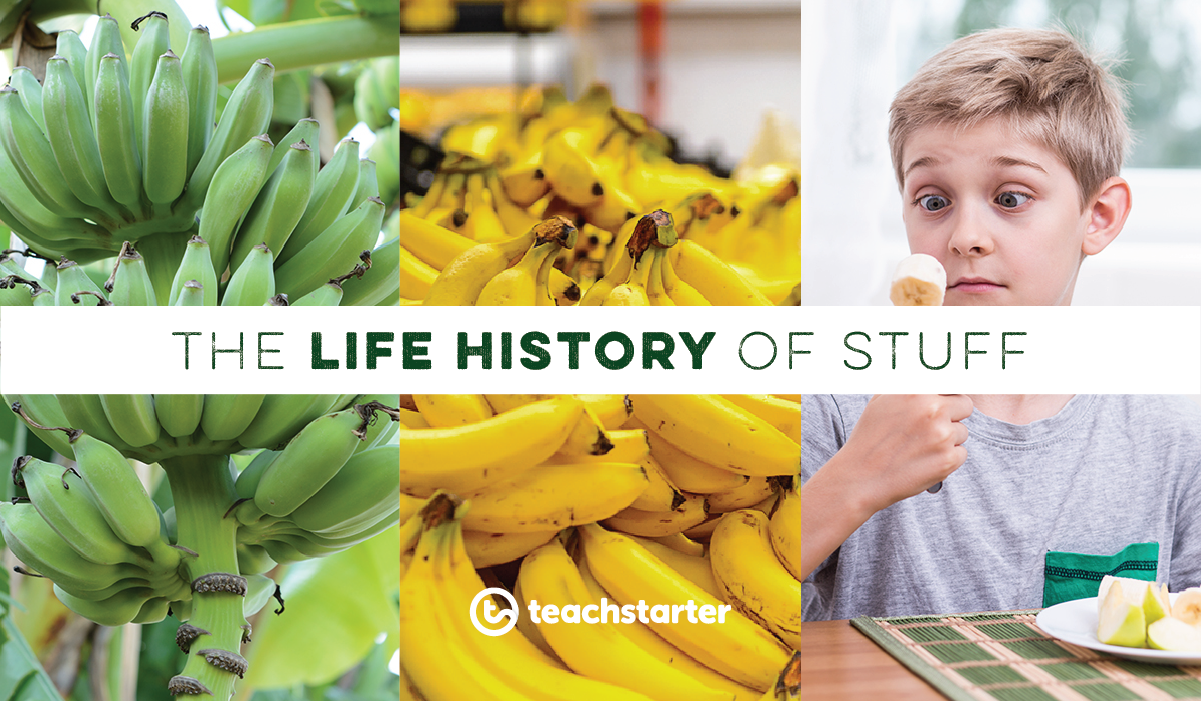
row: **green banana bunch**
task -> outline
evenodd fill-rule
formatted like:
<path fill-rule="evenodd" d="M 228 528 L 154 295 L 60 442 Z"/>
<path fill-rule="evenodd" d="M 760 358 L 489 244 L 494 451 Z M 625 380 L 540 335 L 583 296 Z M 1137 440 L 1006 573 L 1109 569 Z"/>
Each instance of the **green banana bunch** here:
<path fill-rule="evenodd" d="M 268 574 L 277 564 L 334 554 L 390 528 L 413 510 L 399 507 L 399 447 L 389 444 L 400 416 L 398 395 L 62 395 L 10 395 L 4 398 L 27 425 L 75 463 L 68 467 L 23 456 L 13 464 L 13 481 L 29 495 L 18 503 L 0 503 L 0 534 L 21 563 L 18 573 L 52 579 L 56 596 L 72 611 L 104 625 L 151 622 L 173 615 L 182 622 L 176 639 L 187 658 L 182 671 L 167 684 L 171 694 L 209 694 L 229 700 L 235 683 L 247 670 L 240 652 L 248 627 L 246 620 L 280 592 Z M 148 494 L 129 461 L 156 462 L 166 475 L 175 505 L 163 514 Z M 240 475 L 230 456 L 264 440 L 280 450 L 263 450 Z M 207 251 L 196 245 L 194 256 L 211 266 Z M 117 269 L 112 281 L 119 290 L 124 269 Z"/>
<path fill-rule="evenodd" d="M 209 34 L 203 26 L 191 30 L 181 58 L 172 49 L 167 16 L 155 11 L 134 23 L 139 37 L 128 53 L 114 18 L 101 17 L 89 48 L 72 31 L 58 34 L 58 54 L 49 61 L 44 86 L 20 66 L 0 92 L 0 220 L 40 254 L 67 266 L 116 257 L 114 269 L 134 264 L 129 252 L 136 243 L 143 271 L 136 272 L 136 284 L 115 291 L 89 287 L 73 273 L 60 293 L 50 270 L 40 278 L 15 270 L 0 278 L 0 305 L 248 304 L 271 285 L 262 269 L 267 267 L 282 281 L 281 290 L 296 300 L 356 265 L 361 252 L 376 249 L 384 208 L 368 202 L 380 194 L 374 164 L 359 158 L 357 142 L 345 141 L 327 166 L 321 169 L 315 146 L 320 137 L 317 121 L 305 118 L 276 146 L 265 135 L 272 115 L 274 66 L 265 58 L 253 63 L 217 116 L 217 70 Z M 260 243 L 274 254 L 270 264 L 259 262 L 248 291 L 243 284 L 219 287 L 216 281 L 234 275 Z M 388 265 L 368 274 L 357 303 L 388 303 L 391 294 Z M 199 266 L 190 244 L 197 234 L 207 244 L 212 271 Z M 340 297 L 322 303 L 349 303 Z"/>
<path fill-rule="evenodd" d="M 356 116 L 374 131 L 393 123 L 389 110 L 399 108 L 400 85 L 399 81 L 400 69 L 398 55 L 370 60 L 355 80 L 354 107 Z"/>

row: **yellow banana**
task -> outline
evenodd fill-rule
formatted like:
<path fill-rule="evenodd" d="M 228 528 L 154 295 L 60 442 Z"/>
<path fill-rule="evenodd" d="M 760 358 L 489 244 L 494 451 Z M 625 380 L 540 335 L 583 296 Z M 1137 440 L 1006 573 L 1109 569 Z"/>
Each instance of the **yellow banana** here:
<path fill-rule="evenodd" d="M 420 496 L 427 495 L 440 487 L 456 493 L 469 493 L 518 475 L 543 462 L 558 449 L 582 414 L 583 406 L 577 399 L 565 397 L 535 403 L 502 413 L 484 421 L 455 428 L 401 429 L 398 433 L 400 452 L 400 480 L 403 491 Z"/>
<path fill-rule="evenodd" d="M 510 480 L 492 485 L 469 495 L 472 505 L 463 522 L 464 526 L 473 530 L 510 533 L 553 530 L 596 521 L 613 515 L 629 505 L 647 486 L 645 471 L 638 465 L 616 463 L 579 463 L 581 464 L 542 465 L 524 472 Z"/>
<path fill-rule="evenodd" d="M 752 476 L 793 475 L 800 469 L 800 446 L 768 423 L 717 395 L 631 395 L 636 416 L 646 424 L 656 427 L 656 432 L 684 452 L 728 470 Z"/>
<path fill-rule="evenodd" d="M 713 305 L 743 306 L 750 305 L 772 305 L 771 301 L 751 285 L 728 265 L 700 245 L 685 239 L 673 247 L 669 255 L 675 273 Z"/>
<path fill-rule="evenodd" d="M 771 634 L 737 612 L 728 610 L 721 601 L 680 576 L 634 541 L 623 535 L 606 531 L 596 523 L 580 528 L 585 558 L 598 582 L 622 604 L 644 601 L 678 605 L 693 601 L 698 607 L 711 606 L 711 611 L 726 610 L 724 621 L 705 625 L 661 623 L 651 619 L 650 628 L 703 664 L 740 683 L 763 692 L 775 681 L 779 670 L 787 663 L 788 652 Z"/>
<path fill-rule="evenodd" d="M 786 435 L 799 445 L 801 441 L 801 408 L 798 403 L 770 395 L 732 395 L 721 395 L 740 407 L 764 420 Z"/>
<path fill-rule="evenodd" d="M 633 418 L 626 425 L 646 431 L 651 453 L 669 478 L 680 490 L 690 493 L 704 494 L 725 492 L 746 484 L 748 478 L 744 475 L 726 470 L 694 457 L 684 452 L 655 432 L 647 428 L 646 424 Z"/>
<path fill-rule="evenodd" d="M 620 632 L 632 642 L 643 649 L 646 653 L 684 673 L 708 687 L 721 690 L 735 701 L 759 701 L 760 696 L 759 692 L 742 685 L 698 662 L 679 648 L 674 646 L 641 621 L 636 620 L 629 624 L 619 625 Z M 603 599 L 615 601 L 614 597 L 599 584 L 593 575 L 586 559 L 581 559 L 579 563 L 579 572 L 593 602 L 598 604 Z"/>
<path fill-rule="evenodd" d="M 735 609 L 769 629 L 796 650 L 800 650 L 802 584 L 783 567 L 775 555 L 768 534 L 768 517 L 757 510 L 745 510 L 728 514 L 721 519 L 710 539 L 710 555 L 714 577 L 725 594 L 723 598 L 731 603 Z"/>
<path fill-rule="evenodd" d="M 725 594 L 719 587 L 714 577 L 710 560 L 707 556 L 684 554 L 662 543 L 655 539 L 631 535 L 630 537 L 665 564 L 670 567 L 682 576 L 719 599 L 725 600 Z"/>
<path fill-rule="evenodd" d="M 671 511 L 681 506 L 686 499 L 670 481 L 657 462 L 648 454 L 640 463 L 648 477 L 648 487 L 629 505 L 633 508 L 645 511 Z"/>
<path fill-rule="evenodd" d="M 649 537 L 660 537 L 682 532 L 703 522 L 708 514 L 707 499 L 702 495 L 685 495 L 683 503 L 674 509 L 667 511 L 645 511 L 633 508 L 625 508 L 603 521 L 607 527 L 626 533 Z"/>
<path fill-rule="evenodd" d="M 782 492 L 775 512 L 772 516 L 768 531 L 775 554 L 787 570 L 797 579 L 801 580 L 801 499 L 799 478 L 794 478 L 793 488 Z"/>
<path fill-rule="evenodd" d="M 426 422 L 432 427 L 449 427 L 460 426 L 485 420 L 493 416 L 493 412 L 483 395 L 462 394 L 436 395 L 414 394 L 413 399 Z"/>
<path fill-rule="evenodd" d="M 561 660 L 579 674 L 629 688 L 661 701 L 682 698 L 726 701 L 730 696 L 715 689 L 709 688 L 676 668 L 648 654 L 621 633 L 618 626 L 608 623 L 573 625 L 562 622 L 552 623 L 544 620 L 539 628 L 543 637 Z M 572 606 L 581 610 L 589 606 L 599 609 L 594 615 L 599 617 L 600 602 L 595 603 L 574 563 L 558 540 L 552 540 L 526 557 L 519 573 L 523 594 L 544 605 L 556 605 L 562 611 Z M 609 612 L 610 621 L 616 614 Z M 619 607 L 611 603 L 611 610 Z"/>
<path fill-rule="evenodd" d="M 744 485 L 729 491 L 708 495 L 711 514 L 725 513 L 751 507 L 761 502 L 772 494 L 774 489 L 772 482 L 766 477 L 751 477 Z"/>
<path fill-rule="evenodd" d="M 463 530 L 463 537 L 466 551 L 473 565 L 480 569 L 491 566 L 511 562 L 526 555 L 536 548 L 548 542 L 558 534 L 558 530 L 511 533 L 496 533 L 468 530 Z"/>

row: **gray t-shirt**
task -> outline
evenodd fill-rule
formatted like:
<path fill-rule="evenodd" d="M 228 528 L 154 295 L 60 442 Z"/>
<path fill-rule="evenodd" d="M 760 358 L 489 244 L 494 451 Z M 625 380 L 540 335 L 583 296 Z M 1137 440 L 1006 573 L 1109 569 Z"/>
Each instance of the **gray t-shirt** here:
<path fill-rule="evenodd" d="M 1024 425 L 1012 425 L 975 412 L 964 422 L 970 433 L 967 462 L 947 479 L 939 494 L 921 493 L 878 512 L 844 542 L 804 583 L 803 620 L 847 619 L 862 615 L 892 616 L 1040 608 L 1043 602 L 1044 558 L 1048 550 L 1110 556 L 1135 543 L 1159 543 L 1157 581 L 1166 582 L 1173 593 L 1201 583 L 1201 407 L 1186 397 L 1129 395 L 1077 395 L 1054 417 Z M 805 395 L 803 402 L 802 479 L 806 481 L 843 446 L 870 396 Z"/>

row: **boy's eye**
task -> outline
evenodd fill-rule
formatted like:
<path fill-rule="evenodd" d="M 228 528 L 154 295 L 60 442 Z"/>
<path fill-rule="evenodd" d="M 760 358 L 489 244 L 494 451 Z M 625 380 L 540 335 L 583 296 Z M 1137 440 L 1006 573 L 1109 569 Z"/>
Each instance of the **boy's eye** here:
<path fill-rule="evenodd" d="M 939 211 L 949 206 L 949 202 L 946 198 L 939 195 L 928 195 L 918 198 L 917 202 L 921 207 L 927 211 L 934 212 Z"/>
<path fill-rule="evenodd" d="M 1016 192 L 1002 192 L 995 200 L 996 203 L 1005 208 L 1015 208 L 1029 201 L 1031 197 L 1022 193 Z"/>

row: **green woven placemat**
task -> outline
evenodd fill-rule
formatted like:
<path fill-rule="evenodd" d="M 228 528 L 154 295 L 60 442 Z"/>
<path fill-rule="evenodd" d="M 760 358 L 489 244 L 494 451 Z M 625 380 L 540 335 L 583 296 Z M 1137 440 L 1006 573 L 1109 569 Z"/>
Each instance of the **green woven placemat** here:
<path fill-rule="evenodd" d="M 1050 638 L 1034 625 L 1038 610 L 951 615 L 883 618 L 859 617 L 850 623 L 916 674 L 953 701 L 1152 701 L 1201 700 L 1201 667 L 1181 667 L 1149 664 L 1126 660 Z"/>

